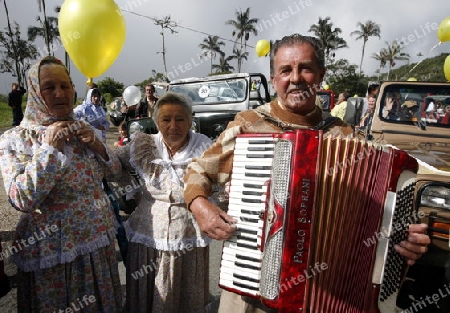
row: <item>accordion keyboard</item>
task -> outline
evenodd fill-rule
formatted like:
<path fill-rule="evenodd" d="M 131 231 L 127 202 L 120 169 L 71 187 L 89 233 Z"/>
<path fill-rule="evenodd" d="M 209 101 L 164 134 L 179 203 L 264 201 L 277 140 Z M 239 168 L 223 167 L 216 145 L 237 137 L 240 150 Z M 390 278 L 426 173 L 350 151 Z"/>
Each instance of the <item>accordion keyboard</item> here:
<path fill-rule="evenodd" d="M 265 209 L 267 182 L 270 178 L 274 148 L 276 141 L 272 136 L 261 136 L 261 138 L 253 138 L 237 137 L 234 154 L 233 169 L 230 185 L 228 214 L 237 220 L 237 230 L 232 238 L 224 242 L 223 254 L 221 264 L 219 284 L 224 288 L 243 294 L 257 296 L 259 293 L 262 253 L 260 249 L 263 220 L 263 214 Z"/>

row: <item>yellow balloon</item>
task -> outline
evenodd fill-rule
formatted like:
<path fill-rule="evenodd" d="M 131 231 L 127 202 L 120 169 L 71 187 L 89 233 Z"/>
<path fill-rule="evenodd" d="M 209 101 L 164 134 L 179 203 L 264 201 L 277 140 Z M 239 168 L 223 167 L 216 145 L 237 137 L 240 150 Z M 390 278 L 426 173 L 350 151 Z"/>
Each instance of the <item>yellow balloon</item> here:
<path fill-rule="evenodd" d="M 263 39 L 258 41 L 255 48 L 256 52 L 259 57 L 264 56 L 266 56 L 270 51 L 270 42 L 267 40 Z"/>
<path fill-rule="evenodd" d="M 323 89 L 325 90 L 329 90 L 330 88 L 330 86 L 329 85 L 325 85 Z"/>
<path fill-rule="evenodd" d="M 61 39 L 66 50 L 72 60 L 76 66 L 86 77 L 91 78 L 99 76 L 105 72 L 114 62 L 120 53 L 125 40 L 126 32 L 125 20 L 120 9 L 113 0 L 65 0 L 61 7 L 58 24 Z"/>
<path fill-rule="evenodd" d="M 442 42 L 450 41 L 450 16 L 446 18 L 440 23 L 438 30 L 438 39 Z"/>
<path fill-rule="evenodd" d="M 448 56 L 447 56 L 445 61 L 444 64 L 444 73 L 447 80 L 448 81 L 450 82 L 450 55 Z"/>

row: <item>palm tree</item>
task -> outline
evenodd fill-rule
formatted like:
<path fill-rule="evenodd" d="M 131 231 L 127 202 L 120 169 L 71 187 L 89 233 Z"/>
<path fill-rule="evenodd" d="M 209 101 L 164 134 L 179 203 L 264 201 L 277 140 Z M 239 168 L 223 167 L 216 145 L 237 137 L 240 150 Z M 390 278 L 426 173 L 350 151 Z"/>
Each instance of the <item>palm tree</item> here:
<path fill-rule="evenodd" d="M 379 61 L 380 65 L 378 70 L 379 76 L 378 74 L 378 79 L 380 82 L 381 73 L 383 68 L 386 66 L 387 62 L 387 54 L 386 49 L 383 48 L 379 53 L 374 53 L 371 57 L 378 61 Z"/>
<path fill-rule="evenodd" d="M 247 60 L 249 53 L 245 51 L 244 53 L 242 50 L 243 49 L 237 49 L 236 47 L 234 48 L 233 49 L 233 54 L 231 57 L 231 59 L 236 59 L 237 61 L 238 68 L 238 72 L 241 72 L 241 68 L 243 60 Z"/>
<path fill-rule="evenodd" d="M 358 21 L 357 27 L 358 25 L 359 29 L 350 33 L 351 36 L 356 35 L 356 40 L 364 39 L 363 40 L 362 52 L 361 59 L 359 69 L 358 81 L 357 82 L 357 87 L 356 89 L 358 90 L 360 80 L 362 71 L 362 65 L 365 52 L 365 46 L 369 38 L 369 37 L 376 36 L 380 38 L 380 25 L 375 23 L 375 22 L 369 20 L 364 24 Z"/>
<path fill-rule="evenodd" d="M 236 13 L 236 20 L 229 20 L 225 22 L 225 24 L 234 26 L 235 30 L 234 29 L 231 36 L 236 37 L 236 41 L 240 39 L 240 47 L 242 51 L 243 45 L 246 49 L 246 44 L 249 38 L 250 34 L 257 36 L 258 32 L 255 26 L 259 20 L 256 18 L 250 18 L 250 8 L 247 8 L 245 12 L 239 11 L 236 10 L 235 15 Z"/>
<path fill-rule="evenodd" d="M 226 44 L 222 41 L 219 41 L 219 37 L 218 36 L 214 36 L 208 35 L 208 37 L 203 39 L 203 44 L 202 42 L 199 46 L 203 51 L 204 49 L 204 54 L 205 56 L 209 54 L 211 61 L 211 72 L 212 74 L 213 64 L 213 59 L 215 59 L 218 52 L 223 58 L 225 54 L 221 49 L 221 46 L 223 46 Z"/>
<path fill-rule="evenodd" d="M 224 57 L 226 56 L 221 56 L 219 60 L 219 64 L 215 64 L 211 66 L 213 67 L 211 68 L 216 69 L 216 73 L 231 73 L 234 69 L 235 68 L 228 63 L 228 62 L 234 58 L 232 56 Z"/>
<path fill-rule="evenodd" d="M 386 43 L 388 47 L 385 49 L 385 53 L 386 61 L 388 65 L 388 71 L 387 80 L 390 80 L 389 79 L 391 68 L 395 66 L 395 61 L 398 60 L 409 60 L 409 55 L 410 54 L 401 52 L 402 47 L 395 39 L 390 45 L 387 41 Z"/>
<path fill-rule="evenodd" d="M 166 29 L 170 30 L 171 34 L 176 33 L 178 32 L 173 29 L 178 26 L 177 25 L 174 21 L 171 20 L 170 14 L 169 16 L 166 16 L 161 19 L 156 19 L 154 20 L 154 24 L 161 27 L 161 32 L 163 48 L 162 51 L 157 53 L 162 53 L 163 57 L 164 71 L 164 75 L 167 77 L 166 54 L 165 42 L 164 31 Z"/>
<path fill-rule="evenodd" d="M 331 64 L 331 59 L 334 55 L 333 51 L 336 51 L 338 49 L 348 47 L 346 41 L 338 35 L 343 31 L 337 27 L 333 29 L 333 23 L 330 22 L 330 16 L 323 19 L 319 17 L 319 21 L 318 24 L 313 24 L 308 31 L 313 33 L 318 38 L 322 45 L 325 51 L 326 64 Z"/>
<path fill-rule="evenodd" d="M 37 21 L 41 23 L 41 27 L 32 26 L 28 27 L 28 40 L 33 41 L 38 37 L 44 38 L 46 44 L 47 50 L 47 55 L 54 55 L 54 47 L 53 45 L 54 41 L 61 43 L 61 41 L 59 37 L 60 35 L 58 27 L 58 18 L 54 17 L 48 17 L 42 22 L 40 18 L 41 17 L 37 17 Z"/>

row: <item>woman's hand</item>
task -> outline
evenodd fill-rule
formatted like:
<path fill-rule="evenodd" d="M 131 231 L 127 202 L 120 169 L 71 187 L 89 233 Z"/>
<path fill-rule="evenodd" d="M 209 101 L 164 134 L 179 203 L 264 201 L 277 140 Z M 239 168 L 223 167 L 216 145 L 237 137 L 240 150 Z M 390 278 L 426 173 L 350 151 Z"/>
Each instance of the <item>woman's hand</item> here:
<path fill-rule="evenodd" d="M 94 130 L 90 127 L 83 123 L 80 123 L 80 127 L 76 130 L 76 135 L 79 141 L 86 144 L 87 146 L 91 147 L 95 145 L 98 140 L 100 144 L 100 141 L 96 138 Z"/>
<path fill-rule="evenodd" d="M 52 146 L 57 150 L 62 151 L 64 147 L 65 141 L 70 141 L 74 134 L 74 128 L 76 128 L 76 125 L 72 125 L 76 122 L 72 121 L 58 121 L 48 126 L 45 133 L 43 141 L 44 142 Z"/>

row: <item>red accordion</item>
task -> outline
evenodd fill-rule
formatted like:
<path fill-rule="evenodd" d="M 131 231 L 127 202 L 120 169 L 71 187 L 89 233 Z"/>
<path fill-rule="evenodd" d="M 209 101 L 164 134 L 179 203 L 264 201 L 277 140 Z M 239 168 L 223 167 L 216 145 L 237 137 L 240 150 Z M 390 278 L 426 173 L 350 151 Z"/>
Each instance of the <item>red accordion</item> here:
<path fill-rule="evenodd" d="M 247 296 L 258 298 L 267 306 L 282 312 L 336 313 L 341 312 L 393 312 L 396 298 L 406 268 L 405 260 L 393 250 L 393 246 L 406 238 L 408 225 L 416 220 L 416 214 L 413 208 L 413 194 L 418 166 L 416 160 L 404 152 L 391 147 L 381 146 L 355 138 L 338 137 L 313 130 L 300 130 L 281 134 L 251 134 L 237 136 L 230 187 L 228 214 L 237 219 L 237 231 L 231 239 L 224 242 L 220 272 L 219 285 L 224 289 Z"/>

